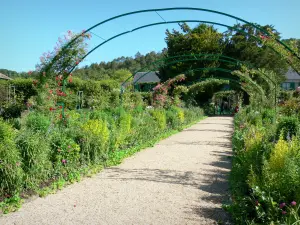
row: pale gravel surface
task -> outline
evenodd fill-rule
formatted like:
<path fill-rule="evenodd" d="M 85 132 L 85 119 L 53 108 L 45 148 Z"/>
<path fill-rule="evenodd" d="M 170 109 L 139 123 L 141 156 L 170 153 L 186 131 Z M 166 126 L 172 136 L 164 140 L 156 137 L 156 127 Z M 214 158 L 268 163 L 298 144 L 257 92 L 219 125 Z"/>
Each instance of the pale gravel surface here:
<path fill-rule="evenodd" d="M 221 208 L 222 203 L 228 200 L 228 175 L 231 165 L 230 159 L 231 153 L 232 117 L 210 117 L 187 129 L 162 141 L 153 147 L 144 150 L 125 160 L 121 165 L 106 169 L 92 178 L 87 178 L 80 182 L 69 186 L 55 194 L 42 198 L 38 198 L 23 205 L 18 212 L 0 216 L 0 225 L 20 224 L 29 225 L 42 225 L 46 224 L 61 225 L 91 224 L 104 225 L 152 225 L 217 224 L 217 220 L 230 225 L 227 214 Z"/>

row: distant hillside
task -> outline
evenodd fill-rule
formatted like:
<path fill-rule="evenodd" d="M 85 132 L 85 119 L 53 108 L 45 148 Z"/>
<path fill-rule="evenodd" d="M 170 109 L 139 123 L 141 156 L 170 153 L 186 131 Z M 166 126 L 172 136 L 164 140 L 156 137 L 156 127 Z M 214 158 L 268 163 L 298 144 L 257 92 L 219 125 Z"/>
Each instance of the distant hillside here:
<path fill-rule="evenodd" d="M 148 71 L 145 67 L 153 62 L 162 58 L 164 53 L 157 53 L 153 51 L 144 55 L 143 55 L 138 52 L 134 57 L 125 57 L 123 56 L 115 59 L 109 62 L 94 63 L 89 66 L 75 70 L 73 74 L 77 77 L 84 79 L 106 80 L 111 78 L 117 70 L 126 70 L 132 73 L 144 68 L 145 71 Z"/>

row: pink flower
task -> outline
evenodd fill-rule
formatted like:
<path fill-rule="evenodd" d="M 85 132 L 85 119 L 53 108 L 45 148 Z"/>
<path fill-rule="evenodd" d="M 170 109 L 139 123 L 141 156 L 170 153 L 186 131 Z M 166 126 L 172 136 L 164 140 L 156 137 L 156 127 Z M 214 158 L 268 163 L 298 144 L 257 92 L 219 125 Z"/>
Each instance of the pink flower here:
<path fill-rule="evenodd" d="M 296 204 L 296 201 L 292 201 L 291 204 L 291 206 L 296 206 L 297 202 Z"/>
<path fill-rule="evenodd" d="M 284 202 L 279 205 L 279 206 L 282 210 L 283 206 L 284 208 L 286 204 Z"/>
<path fill-rule="evenodd" d="M 71 147 L 69 144 L 68 148 L 72 148 Z"/>
<path fill-rule="evenodd" d="M 32 73 L 31 69 L 28 73 L 28 75 L 31 75 Z"/>
<path fill-rule="evenodd" d="M 68 163 L 67 162 L 67 160 L 63 159 L 62 162 L 64 164 Z"/>
<path fill-rule="evenodd" d="M 288 213 L 286 211 L 282 211 L 283 216 L 284 215 Z"/>

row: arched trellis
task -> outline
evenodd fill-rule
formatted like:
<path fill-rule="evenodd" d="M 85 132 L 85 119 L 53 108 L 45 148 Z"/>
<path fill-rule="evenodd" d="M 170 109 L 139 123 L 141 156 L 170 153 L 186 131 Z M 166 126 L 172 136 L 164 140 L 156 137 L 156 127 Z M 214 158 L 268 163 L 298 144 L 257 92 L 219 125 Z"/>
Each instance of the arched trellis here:
<path fill-rule="evenodd" d="M 197 68 L 193 70 L 187 70 L 184 74 L 189 72 L 192 71 L 196 71 L 207 70 L 207 69 L 223 71 L 223 72 L 233 74 L 234 72 L 234 70 L 229 70 L 221 68 Z M 249 84 L 256 88 L 256 90 L 260 92 L 263 95 L 261 96 L 265 96 L 265 95 L 264 91 L 260 88 L 258 84 L 253 81 L 252 80 L 250 77 L 245 77 L 248 82 L 249 80 L 248 84 Z M 214 76 L 210 77 L 204 77 L 199 79 L 198 81 L 214 78 L 218 79 L 221 77 L 219 76 Z M 230 81 L 236 80 L 234 81 L 238 81 L 240 80 L 235 79 L 237 80 L 231 78 L 227 78 L 223 77 L 223 79 L 228 80 L 232 80 Z M 242 85 L 239 87 L 243 87 Z M 241 76 L 236 76 L 239 77 Z M 241 84 L 240 82 L 238 83 Z M 248 93 L 247 90 L 246 92 Z"/>
<path fill-rule="evenodd" d="M 83 34 L 84 34 L 92 30 L 97 27 L 106 23 L 113 20 L 131 15 L 144 13 L 151 12 L 172 11 L 184 10 L 195 11 L 202 11 L 225 16 L 231 18 L 249 25 L 258 30 L 264 34 L 270 37 L 272 36 L 272 34 L 266 30 L 261 27 L 260 25 L 252 23 L 241 18 L 222 12 L 214 10 L 206 9 L 202 8 L 186 7 L 175 7 L 171 8 L 164 8 L 152 9 L 140 10 L 122 14 L 115 16 L 100 22 L 89 28 L 82 33 Z M 105 41 L 105 43 L 106 43 L 111 40 L 128 33 L 147 27 L 162 24 L 166 24 L 170 22 L 170 21 L 165 21 L 164 19 L 164 22 L 146 25 L 143 26 L 132 30 L 121 33 Z M 288 46 L 277 38 L 275 38 L 275 41 L 281 45 L 296 57 L 300 60 L 300 56 L 295 52 Z M 66 48 L 72 44 L 79 36 L 75 38 L 67 45 L 64 47 Z M 99 47 L 104 44 L 104 43 L 97 46 L 88 53 L 87 54 L 87 55 Z M 188 20 L 183 20 L 181 21 L 171 21 L 171 22 L 175 23 L 182 22 L 188 22 Z M 206 21 L 207 22 L 213 23 L 214 22 Z M 56 59 L 56 57 L 54 57 L 54 62 Z"/>
<path fill-rule="evenodd" d="M 227 56 L 212 54 L 199 54 L 197 55 L 183 55 L 175 56 L 160 60 L 156 60 L 156 61 L 150 64 L 151 67 L 151 65 L 155 65 L 155 66 L 159 63 L 163 62 L 164 64 L 165 60 L 180 58 L 184 57 L 182 58 L 188 57 L 185 59 L 175 60 L 162 65 L 171 65 L 179 62 L 196 61 L 216 60 L 223 62 L 225 62 L 232 65 L 241 65 L 245 64 L 245 63 L 241 61 Z M 121 92 L 122 92 L 124 84 L 138 72 L 141 72 L 143 69 L 148 68 L 150 67 L 148 66 L 141 69 L 135 73 L 131 76 L 126 79 L 121 85 Z M 147 72 L 137 80 L 132 84 L 134 84 L 140 79 L 153 71 L 151 70 Z M 261 73 L 263 76 L 275 84 L 275 81 L 274 81 L 265 74 Z M 210 56 L 217 57 L 219 58 L 201 58 L 201 57 L 206 56 L 212 57 Z M 251 64 L 247 64 L 247 65 L 252 67 L 252 65 Z M 206 69 L 208 68 L 203 68 L 203 70 Z M 223 72 L 226 72 L 224 70 L 223 68 Z M 225 60 L 223 59 L 224 57 L 225 59 Z M 200 57 L 200 58 L 196 58 L 199 57 Z M 226 60 L 229 59 L 231 60 Z"/>
<path fill-rule="evenodd" d="M 234 58 L 218 54 L 190 54 L 188 55 L 182 55 L 174 56 L 154 61 L 151 64 L 136 71 L 121 84 L 121 87 L 125 85 L 127 81 L 134 77 L 135 74 L 139 72 L 143 72 L 145 69 L 149 69 L 150 66 L 154 66 L 159 69 L 159 66 L 171 65 L 175 64 L 179 62 L 198 61 L 218 61 L 227 63 L 235 66 L 246 65 L 247 67 L 254 68 L 251 64 L 238 60 Z M 149 71 L 144 74 L 138 79 L 132 84 L 134 84 L 142 78 L 148 75 L 148 74 L 153 71 Z M 170 62 L 166 62 L 170 60 L 173 60 Z"/>
<path fill-rule="evenodd" d="M 171 8 L 167 8 L 151 9 L 135 11 L 127 13 L 112 17 L 97 24 L 89 28 L 80 35 L 74 38 L 66 45 L 62 47 L 61 51 L 63 51 L 70 46 L 82 35 L 83 35 L 97 27 L 110 21 L 130 15 L 143 13 L 150 12 L 173 11 L 179 10 L 202 11 L 222 15 L 231 18 L 249 25 L 258 30 L 267 36 L 272 37 L 272 34 L 268 31 L 262 28 L 260 25 L 249 22 L 241 18 L 225 13 L 213 10 L 205 9 L 201 8 L 185 7 L 175 7 Z M 130 33 L 137 30 L 151 26 L 162 24 L 183 22 L 187 22 L 190 20 L 174 21 L 166 21 L 162 18 L 165 21 L 162 23 L 158 23 L 145 25 L 141 27 L 128 31 L 124 32 L 113 37 L 105 41 L 91 50 L 84 56 L 81 58 L 83 59 L 86 57 L 99 47 L 111 40 L 112 40 L 125 34 Z M 273 38 L 275 41 L 281 45 L 289 52 L 298 59 L 300 60 L 300 56 L 295 52 L 288 46 L 277 38 Z M 51 68 L 58 59 L 60 55 L 58 52 L 54 57 L 52 61 L 47 67 L 46 72 L 48 72 L 48 69 Z M 75 68 L 79 64 L 77 63 L 68 71 L 66 71 L 66 77 L 64 77 L 63 85 L 65 84 L 65 80 L 68 76 Z M 206 21 L 206 23 L 213 23 L 215 22 Z M 289 65 L 293 64 L 288 61 Z M 45 72 L 44 70 L 40 72 Z M 199 22 L 201 21 L 196 21 Z M 246 34 L 249 35 L 251 34 Z"/>
<path fill-rule="evenodd" d="M 189 54 L 187 55 L 179 55 L 165 58 L 158 60 L 155 61 L 145 67 L 144 67 L 133 73 L 133 75 L 127 78 L 123 83 L 124 84 L 130 79 L 137 73 L 139 72 L 143 72 L 144 70 L 149 68 L 149 67 L 154 65 L 155 66 L 158 64 L 162 63 L 162 65 L 160 66 L 171 65 L 180 62 L 186 62 L 181 60 L 192 61 L 218 61 L 227 63 L 236 66 L 245 65 L 250 68 L 254 68 L 254 66 L 249 63 L 241 61 L 231 57 L 226 56 L 219 54 Z M 145 74 L 135 81 L 136 82 L 145 76 L 149 74 L 145 72 Z M 170 62 L 171 64 L 167 61 L 175 59 L 175 60 Z"/>
<path fill-rule="evenodd" d="M 184 74 L 196 71 L 205 71 L 203 70 L 212 71 L 220 71 L 231 74 L 231 76 L 234 71 L 235 70 L 230 70 L 218 67 L 208 67 L 204 68 L 196 68 L 187 70 L 176 75 L 175 76 L 179 75 L 180 74 Z M 252 80 L 250 77 L 244 77 L 248 80 L 246 81 L 250 81 L 247 83 L 251 85 L 259 92 L 260 92 L 262 97 L 265 98 L 265 94 L 263 90 L 259 86 L 258 84 L 253 81 Z M 242 86 L 240 81 L 236 79 L 221 77 L 225 80 L 229 80 L 238 84 L 240 84 L 240 86 L 239 87 L 247 93 L 250 91 L 246 89 L 246 88 Z M 219 76 L 213 76 L 211 77 L 205 77 L 201 78 L 196 81 L 188 83 L 187 85 L 191 83 L 195 84 L 198 81 L 214 78 L 218 79 L 222 78 Z M 237 77 L 239 77 L 238 75 Z"/>

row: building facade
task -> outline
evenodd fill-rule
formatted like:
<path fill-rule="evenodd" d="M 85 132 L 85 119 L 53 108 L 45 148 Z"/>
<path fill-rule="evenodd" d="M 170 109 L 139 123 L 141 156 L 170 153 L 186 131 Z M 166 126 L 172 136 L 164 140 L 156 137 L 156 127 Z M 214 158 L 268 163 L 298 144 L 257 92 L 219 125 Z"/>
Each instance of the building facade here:
<path fill-rule="evenodd" d="M 300 85 L 300 75 L 293 70 L 291 69 L 289 69 L 285 76 L 286 76 L 286 81 L 281 84 L 282 89 L 287 90 L 296 90 Z"/>

